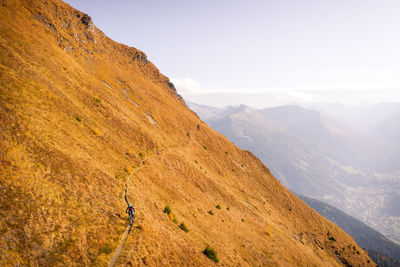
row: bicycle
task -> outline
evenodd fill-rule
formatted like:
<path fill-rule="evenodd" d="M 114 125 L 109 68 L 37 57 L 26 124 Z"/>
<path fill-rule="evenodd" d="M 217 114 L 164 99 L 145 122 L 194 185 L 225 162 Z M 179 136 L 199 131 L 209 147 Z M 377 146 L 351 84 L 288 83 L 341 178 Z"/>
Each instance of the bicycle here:
<path fill-rule="evenodd" d="M 132 226 L 134 221 L 134 214 L 131 212 L 129 212 L 129 225 Z"/>

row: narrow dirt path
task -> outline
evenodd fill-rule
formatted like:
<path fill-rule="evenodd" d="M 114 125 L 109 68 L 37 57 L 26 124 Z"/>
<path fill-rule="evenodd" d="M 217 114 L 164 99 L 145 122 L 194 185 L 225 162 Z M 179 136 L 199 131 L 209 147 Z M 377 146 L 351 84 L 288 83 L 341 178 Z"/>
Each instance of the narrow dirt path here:
<path fill-rule="evenodd" d="M 109 263 L 108 267 L 113 267 L 115 264 L 122 250 L 131 231 L 132 227 L 132 226 L 128 225 L 124 232 L 124 233 L 120 242 L 110 262 Z M 126 204 L 128 204 L 127 193 L 128 185 L 130 181 L 134 174 L 135 173 L 139 170 L 146 167 L 146 165 L 144 165 L 132 171 L 130 175 L 127 179 L 124 185 L 124 191 L 123 198 Z M 187 135 L 183 141 L 179 143 L 177 147 L 183 146 L 186 141 L 190 138 L 190 135 Z M 150 156 L 149 158 L 151 158 L 159 154 L 164 151 L 164 149 L 170 149 L 168 148 L 163 148 L 162 150 L 158 151 L 155 155 Z M 136 244 L 136 248 L 138 245 L 139 239 Z"/>
<path fill-rule="evenodd" d="M 109 267 L 113 267 L 119 256 L 126 242 L 128 236 L 131 230 L 132 226 L 130 225 L 128 225 L 124 232 L 124 233 L 120 242 L 108 266 Z M 126 181 L 124 187 L 124 193 L 123 198 L 126 204 L 128 204 L 127 193 L 128 184 L 130 181 L 135 172 L 147 166 L 142 166 L 138 168 L 132 171 L 132 172 Z"/>

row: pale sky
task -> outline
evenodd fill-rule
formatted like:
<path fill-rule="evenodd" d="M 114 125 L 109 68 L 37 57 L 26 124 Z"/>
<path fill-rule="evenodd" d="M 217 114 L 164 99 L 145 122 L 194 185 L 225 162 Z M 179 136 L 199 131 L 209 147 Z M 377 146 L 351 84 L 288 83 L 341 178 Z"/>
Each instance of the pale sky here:
<path fill-rule="evenodd" d="M 350 104 L 370 102 L 400 101 L 400 0 L 302 0 L 249 1 L 229 0 L 203 0 L 199 1 L 181 0 L 130 0 L 120 1 L 98 0 L 66 0 L 74 7 L 90 15 L 97 27 L 114 40 L 142 50 L 159 69 L 173 81 L 180 94 L 187 100 L 203 104 L 222 106 L 233 104 L 245 104 L 257 107 L 273 106 L 293 102 L 340 102 Z"/>

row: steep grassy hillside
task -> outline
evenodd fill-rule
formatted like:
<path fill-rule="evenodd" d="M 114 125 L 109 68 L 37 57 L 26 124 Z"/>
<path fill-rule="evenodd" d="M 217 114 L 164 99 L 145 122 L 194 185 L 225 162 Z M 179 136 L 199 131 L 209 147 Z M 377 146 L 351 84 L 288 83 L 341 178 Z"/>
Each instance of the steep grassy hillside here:
<path fill-rule="evenodd" d="M 318 196 L 332 195 L 339 198 L 338 205 L 342 205 L 343 186 L 337 184 L 335 180 L 331 179 L 332 173 L 339 173 L 340 169 L 332 163 L 332 160 L 324 154 L 325 148 L 311 142 L 303 140 L 262 115 L 259 111 L 247 106 L 240 106 L 236 108 L 232 107 L 228 108 L 214 117 L 207 119 L 207 121 L 212 128 L 223 134 L 231 141 L 243 149 L 251 151 L 264 162 L 268 164 L 272 172 L 277 175 L 282 183 L 290 189 L 305 195 Z"/>
<path fill-rule="evenodd" d="M 342 127 L 334 122 L 331 123 L 316 111 L 294 106 L 284 106 L 261 110 L 245 106 L 231 107 L 220 109 L 188 103 L 190 107 L 204 118 L 207 123 L 241 148 L 251 151 L 264 162 L 286 187 L 299 194 L 321 200 L 330 204 L 361 220 L 365 223 L 379 231 L 390 239 L 399 240 L 399 208 L 400 172 L 376 173 L 364 168 L 358 168 L 357 158 L 349 155 L 356 153 L 368 160 L 373 158 L 378 162 L 380 158 L 372 142 L 366 142 L 363 136 L 356 132 Z M 365 144 L 366 151 L 360 148 L 359 144 Z"/>
<path fill-rule="evenodd" d="M 370 257 L 376 262 L 381 261 L 386 258 L 387 260 L 386 266 L 400 266 L 400 246 L 365 224 L 351 216 L 327 204 L 320 201 L 302 196 L 300 196 L 301 199 L 320 214 L 340 227 L 347 233 L 353 237 L 358 244 L 369 252 L 371 251 Z"/>
<path fill-rule="evenodd" d="M 90 17 L 57 0 L 38 1 L 0 0 L 0 118 L 1 122 L 0 173 L 0 264 L 14 266 L 61 266 L 108 265 L 121 241 L 128 222 L 125 214 L 124 187 L 127 182 L 127 197 L 136 207 L 136 221 L 116 261 L 116 265 L 189 266 L 208 266 L 214 264 L 205 254 L 224 265 L 279 266 L 295 265 L 300 266 L 367 266 L 374 265 L 367 255 L 347 234 L 315 212 L 282 186 L 262 163 L 250 153 L 239 149 L 224 137 L 211 129 L 187 108 L 168 79 L 160 73 L 141 51 L 113 42 L 94 26 Z M 207 245 L 211 246 L 206 253 L 202 252 Z"/>

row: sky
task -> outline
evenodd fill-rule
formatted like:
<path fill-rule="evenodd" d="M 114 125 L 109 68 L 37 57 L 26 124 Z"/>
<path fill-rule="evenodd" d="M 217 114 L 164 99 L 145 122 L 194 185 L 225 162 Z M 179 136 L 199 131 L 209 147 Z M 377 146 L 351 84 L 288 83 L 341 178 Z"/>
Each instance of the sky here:
<path fill-rule="evenodd" d="M 244 104 L 260 108 L 292 103 L 336 102 L 350 104 L 400 101 L 400 0 L 302 0 L 258 0 L 205 0 L 199 1 L 177 0 L 129 0 L 120 1 L 98 0 L 66 0 L 71 5 L 93 17 L 94 24 L 115 41 L 134 47 L 146 53 L 148 57 L 175 85 L 178 91 L 187 101 L 216 106 Z"/>

